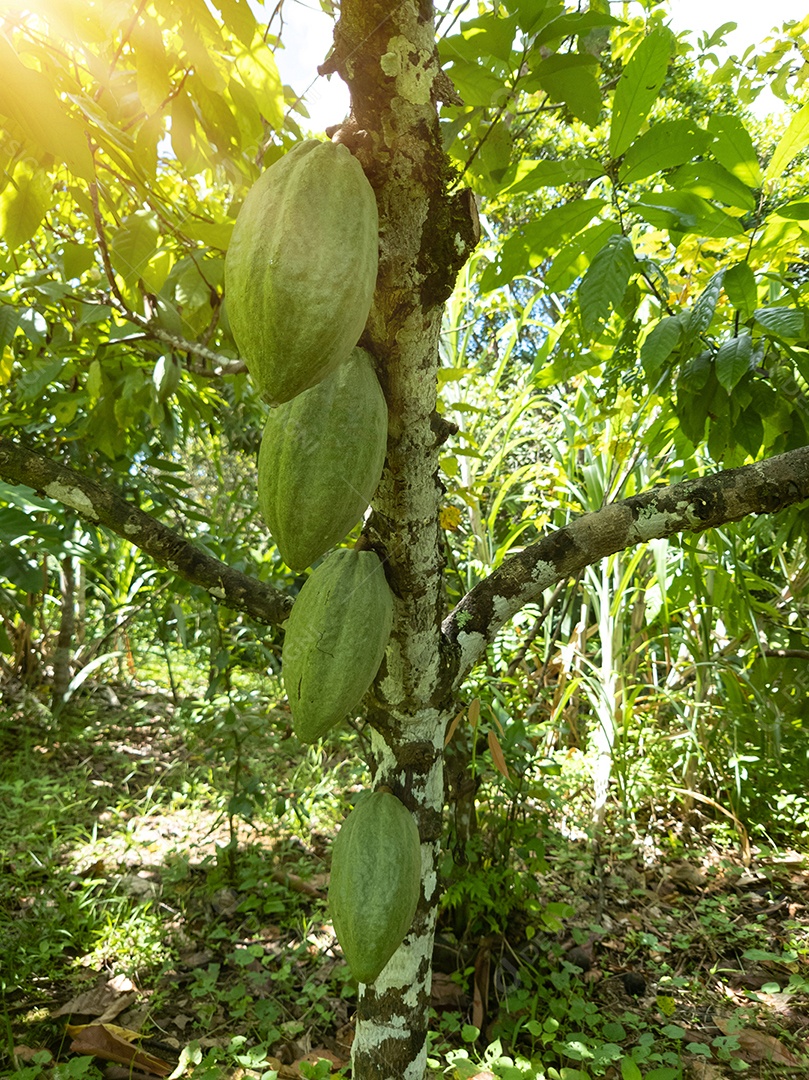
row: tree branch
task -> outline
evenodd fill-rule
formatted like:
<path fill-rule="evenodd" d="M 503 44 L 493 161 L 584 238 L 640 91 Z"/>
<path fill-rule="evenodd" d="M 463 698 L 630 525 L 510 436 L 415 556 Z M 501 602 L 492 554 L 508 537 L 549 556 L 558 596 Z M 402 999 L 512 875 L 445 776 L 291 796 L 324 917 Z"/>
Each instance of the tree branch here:
<path fill-rule="evenodd" d="M 809 498 L 809 446 L 737 469 L 728 470 L 640 494 L 583 516 L 504 561 L 498 569 L 467 593 L 442 625 L 445 639 L 454 652 L 452 667 L 458 685 L 502 628 L 526 603 L 537 601 L 544 590 L 580 572 L 588 565 L 631 546 L 684 531 L 699 532 L 761 513 L 771 513 Z"/>
<path fill-rule="evenodd" d="M 13 484 L 24 484 L 72 509 L 84 520 L 106 527 L 141 549 L 158 563 L 180 577 L 208 591 L 217 602 L 245 612 L 263 624 L 280 624 L 287 618 L 293 602 L 292 598 L 272 587 L 226 565 L 124 499 L 74 470 L 30 450 L 7 438 L 0 438 L 0 475 Z"/>

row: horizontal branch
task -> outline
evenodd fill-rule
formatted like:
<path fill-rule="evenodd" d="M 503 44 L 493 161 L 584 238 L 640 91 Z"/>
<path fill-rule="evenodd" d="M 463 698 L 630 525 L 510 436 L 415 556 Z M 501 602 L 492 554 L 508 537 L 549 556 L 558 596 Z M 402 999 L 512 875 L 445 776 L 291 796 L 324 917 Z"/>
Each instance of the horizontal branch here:
<path fill-rule="evenodd" d="M 501 628 L 526 604 L 537 601 L 545 590 L 581 572 L 584 568 L 610 555 L 643 542 L 671 536 L 682 531 L 699 532 L 760 513 L 771 513 L 809 498 L 809 447 L 805 447 L 750 465 L 651 490 L 583 516 L 505 560 L 499 568 L 468 592 L 443 623 L 444 638 L 453 650 L 456 686 L 483 656 L 487 645 L 492 642 Z"/>
<path fill-rule="evenodd" d="M 142 550 L 159 564 L 185 580 L 206 590 L 219 603 L 245 612 L 262 624 L 280 624 L 287 618 L 293 602 L 286 594 L 235 569 L 202 551 L 195 545 L 115 493 L 76 471 L 28 449 L 7 438 L 0 438 L 0 476 L 14 484 L 23 484 L 72 509 L 85 521 L 106 527 Z"/>

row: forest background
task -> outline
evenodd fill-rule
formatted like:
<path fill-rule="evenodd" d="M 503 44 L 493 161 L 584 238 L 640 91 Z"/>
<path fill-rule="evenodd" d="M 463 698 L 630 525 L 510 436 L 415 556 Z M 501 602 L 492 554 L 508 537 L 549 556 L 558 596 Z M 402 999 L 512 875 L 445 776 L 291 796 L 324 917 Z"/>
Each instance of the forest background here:
<path fill-rule="evenodd" d="M 757 492 L 732 512 L 712 506 L 670 532 L 586 560 L 503 617 L 460 686 L 446 732 L 445 830 L 436 844 L 441 885 L 425 1066 L 437 1074 L 669 1080 L 804 1067 L 807 1016 L 806 837 L 809 826 L 809 565 L 806 552 L 809 419 L 805 241 L 809 202 L 806 20 L 785 22 L 743 52 L 721 50 L 728 26 L 672 34 L 667 4 L 457 4 L 437 19 L 438 56 L 454 87 L 439 110 L 453 193 L 474 192 L 482 235 L 446 297 L 437 356 L 442 580 L 449 612 L 530 546 L 621 500 L 678 485 L 761 462 Z M 3 957 L 0 968 L 7 1068 L 25 1078 L 99 1075 L 104 1052 L 127 1056 L 112 1022 L 150 1040 L 131 1068 L 196 1075 L 319 1076 L 347 1067 L 358 991 L 341 960 L 324 900 L 331 840 L 349 805 L 370 780 L 373 728 L 360 716 L 311 747 L 294 740 L 280 676 L 281 623 L 305 577 L 285 568 L 255 507 L 255 461 L 265 414 L 229 334 L 222 264 L 237 210 L 259 171 L 311 131 L 305 101 L 277 73 L 285 4 L 261 22 L 244 2 L 121 5 L 105 3 L 4 4 L 0 226 L 0 625 Z"/>

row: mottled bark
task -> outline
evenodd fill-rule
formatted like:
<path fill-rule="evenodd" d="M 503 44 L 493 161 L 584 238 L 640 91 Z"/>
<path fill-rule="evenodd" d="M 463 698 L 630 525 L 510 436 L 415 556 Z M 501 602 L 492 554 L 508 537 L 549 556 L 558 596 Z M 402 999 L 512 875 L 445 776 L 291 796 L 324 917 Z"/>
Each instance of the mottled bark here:
<path fill-rule="evenodd" d="M 439 448 L 446 435 L 436 411 L 438 344 L 444 302 L 477 239 L 477 219 L 468 193 L 448 195 L 452 178 L 440 140 L 436 99 L 447 92 L 438 64 L 432 3 L 409 0 L 392 6 L 387 0 L 343 0 L 333 54 L 325 69 L 339 72 L 352 91 L 352 116 L 332 136 L 352 148 L 375 189 L 380 217 L 380 266 L 374 305 L 361 343 L 373 354 L 389 410 L 389 438 L 386 466 L 365 535 L 383 559 L 396 600 L 394 628 L 371 706 L 373 785 L 387 784 L 415 814 L 422 842 L 422 895 L 411 933 L 373 986 L 361 986 L 352 1062 L 354 1080 L 422 1080 L 426 1067 L 426 1042 L 433 942 L 438 895 L 437 867 L 443 799 L 443 734 L 450 711 L 449 683 L 442 669 L 443 548 L 438 515 L 442 491 L 438 475 Z"/>
<path fill-rule="evenodd" d="M 505 560 L 488 578 L 469 591 L 442 625 L 446 643 L 454 652 L 455 681 L 458 686 L 502 628 L 525 604 L 537 601 L 544 590 L 581 572 L 585 567 L 619 551 L 653 539 L 669 537 L 681 532 L 702 532 L 756 514 L 771 513 L 809 498 L 809 446 L 737 469 L 722 471 L 666 487 L 657 488 L 585 515 Z"/>
<path fill-rule="evenodd" d="M 0 476 L 14 484 L 24 484 L 73 510 L 83 521 L 104 526 L 143 550 L 158 563 L 184 579 L 207 590 L 215 600 L 231 608 L 247 612 L 260 623 L 273 624 L 284 622 L 292 606 L 292 598 L 275 589 L 232 568 L 202 551 L 192 543 L 118 495 L 75 471 L 6 438 L 0 438 Z"/>

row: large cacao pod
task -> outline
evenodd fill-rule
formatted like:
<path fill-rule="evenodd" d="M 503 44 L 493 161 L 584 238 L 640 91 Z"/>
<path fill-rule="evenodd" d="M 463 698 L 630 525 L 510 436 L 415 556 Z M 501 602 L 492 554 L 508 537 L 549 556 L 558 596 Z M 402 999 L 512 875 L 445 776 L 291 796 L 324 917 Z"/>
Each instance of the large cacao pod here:
<path fill-rule="evenodd" d="M 420 895 L 421 865 L 419 834 L 414 818 L 397 797 L 387 791 L 377 791 L 362 799 L 346 818 L 334 843 L 329 891 L 329 903 L 335 931 L 351 972 L 360 982 L 373 983 L 401 943 L 410 928 Z"/>
<path fill-rule="evenodd" d="M 299 593 L 288 619 L 282 653 L 282 673 L 292 715 L 295 734 L 304 743 L 314 742 L 347 716 L 361 701 L 379 669 L 391 631 L 393 600 L 380 559 L 374 552 L 340 548 L 314 570 Z"/>
<path fill-rule="evenodd" d="M 375 286 L 378 256 L 378 217 L 374 193 L 358 161 L 343 144 L 306 140 L 268 168 L 251 188 L 237 217 L 225 262 L 227 313 L 234 339 L 262 397 L 271 405 L 287 401 L 318 382 L 347 359 L 365 327 Z"/>
<path fill-rule="evenodd" d="M 362 517 L 379 482 L 385 459 L 387 432 L 387 407 L 368 353 L 356 347 L 348 361 L 316 385 L 270 412 L 262 439 L 258 462 L 258 505 L 285 563 L 294 570 L 303 570 L 342 539 Z"/>

